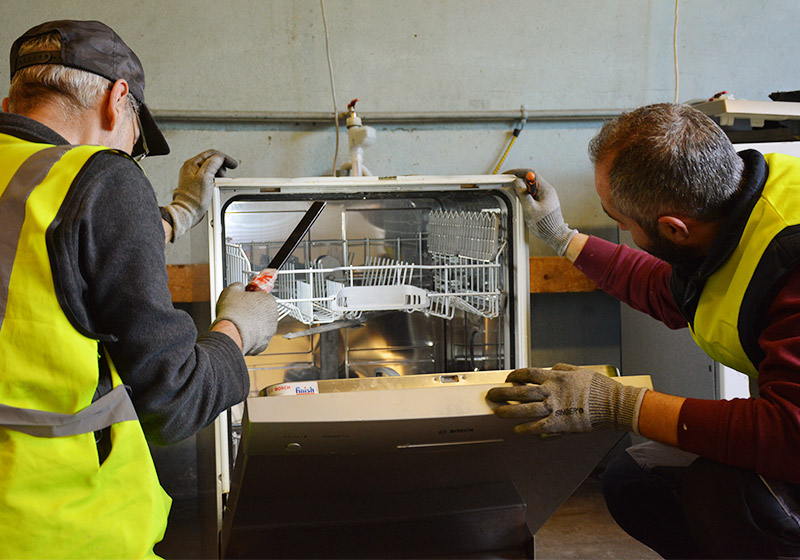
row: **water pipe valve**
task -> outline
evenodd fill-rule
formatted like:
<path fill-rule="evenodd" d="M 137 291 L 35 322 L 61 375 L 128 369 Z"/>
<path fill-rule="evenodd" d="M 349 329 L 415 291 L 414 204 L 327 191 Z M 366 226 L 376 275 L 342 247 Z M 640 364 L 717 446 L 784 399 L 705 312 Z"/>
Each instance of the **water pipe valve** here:
<path fill-rule="evenodd" d="M 351 159 L 351 176 L 357 176 L 372 175 L 364 165 L 363 160 L 363 154 L 364 148 L 371 146 L 376 141 L 376 132 L 374 128 L 362 124 L 362 120 L 358 115 L 355 109 L 355 105 L 358 100 L 357 98 L 351 101 L 348 105 L 348 109 L 349 113 L 346 121 Z"/>
<path fill-rule="evenodd" d="M 361 126 L 362 124 L 361 119 L 356 112 L 355 107 L 356 103 L 360 100 L 357 98 L 352 100 L 351 100 L 347 107 L 348 109 L 348 116 L 346 120 L 346 125 L 348 129 L 354 126 Z"/>

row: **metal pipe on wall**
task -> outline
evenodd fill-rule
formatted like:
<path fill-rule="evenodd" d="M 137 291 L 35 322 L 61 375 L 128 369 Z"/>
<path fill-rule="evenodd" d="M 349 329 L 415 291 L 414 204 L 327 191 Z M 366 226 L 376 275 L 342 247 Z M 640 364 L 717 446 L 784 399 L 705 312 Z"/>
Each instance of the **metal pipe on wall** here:
<path fill-rule="evenodd" d="M 159 124 L 174 124 L 178 125 L 273 124 L 309 123 L 334 125 L 333 112 L 259 112 L 237 111 L 153 111 L 155 119 Z M 392 125 L 397 124 L 455 124 L 484 123 L 518 121 L 523 114 L 520 110 L 510 111 L 491 110 L 483 111 L 403 112 L 377 112 L 360 114 L 363 120 L 372 124 Z M 614 118 L 627 109 L 591 109 L 587 110 L 556 110 L 524 111 L 525 118 L 529 121 L 593 121 Z"/>

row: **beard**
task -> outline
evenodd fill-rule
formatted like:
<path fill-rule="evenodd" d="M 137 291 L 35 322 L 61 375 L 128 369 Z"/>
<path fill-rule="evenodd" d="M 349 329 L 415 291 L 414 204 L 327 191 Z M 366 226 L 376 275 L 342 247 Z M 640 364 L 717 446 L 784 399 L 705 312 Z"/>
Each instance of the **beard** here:
<path fill-rule="evenodd" d="M 677 245 L 665 239 L 657 233 L 647 235 L 647 246 L 641 246 L 643 250 L 675 267 L 689 267 L 696 268 L 702 262 L 702 258 L 697 255 L 694 250 Z"/>

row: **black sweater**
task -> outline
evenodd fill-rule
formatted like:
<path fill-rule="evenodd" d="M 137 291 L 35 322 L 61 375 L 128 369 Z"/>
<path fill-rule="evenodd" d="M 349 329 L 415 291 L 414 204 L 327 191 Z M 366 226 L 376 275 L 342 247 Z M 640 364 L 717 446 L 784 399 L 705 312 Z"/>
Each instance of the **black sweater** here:
<path fill-rule="evenodd" d="M 91 159 L 76 178 L 48 234 L 48 247 L 58 299 L 73 325 L 84 334 L 103 342 L 129 391 L 146 435 L 150 441 L 162 445 L 180 441 L 212 422 L 219 413 L 245 399 L 249 389 L 249 378 L 241 351 L 228 336 L 213 331 L 199 335 L 189 314 L 173 308 L 169 291 L 164 251 L 164 233 L 156 197 L 149 180 L 134 161 L 117 153 L 103 152 Z M 0 132 L 33 142 L 61 145 L 69 143 L 53 130 L 38 122 L 19 115 L 2 113 L 0 117 Z M 102 374 L 99 392 L 104 391 Z"/>

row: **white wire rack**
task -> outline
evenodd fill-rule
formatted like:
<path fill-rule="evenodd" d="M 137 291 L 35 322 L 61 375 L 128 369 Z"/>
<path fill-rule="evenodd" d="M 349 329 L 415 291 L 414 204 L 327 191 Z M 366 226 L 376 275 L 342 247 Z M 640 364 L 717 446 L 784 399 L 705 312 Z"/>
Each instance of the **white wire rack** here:
<path fill-rule="evenodd" d="M 448 319 L 453 317 L 456 309 L 493 319 L 499 315 L 504 286 L 501 259 L 505 245 L 499 212 L 489 211 L 474 212 L 437 210 L 430 213 L 427 233 L 419 236 L 418 262 L 407 262 L 386 256 L 364 256 L 362 264 L 331 267 L 313 265 L 300 268 L 289 262 L 278 272 L 273 293 L 278 301 L 281 319 L 288 315 L 305 324 L 325 324 L 344 318 L 359 318 L 363 312 L 389 310 L 419 311 Z M 250 260 L 241 245 L 226 243 L 226 281 L 247 283 L 258 271 L 252 270 Z M 313 250 L 340 245 L 343 255 L 351 247 L 363 245 L 369 254 L 370 240 L 348 240 L 344 241 L 305 242 L 307 255 Z M 383 239 L 381 245 L 392 246 L 393 240 Z M 401 240 L 394 240 L 399 248 Z"/>

